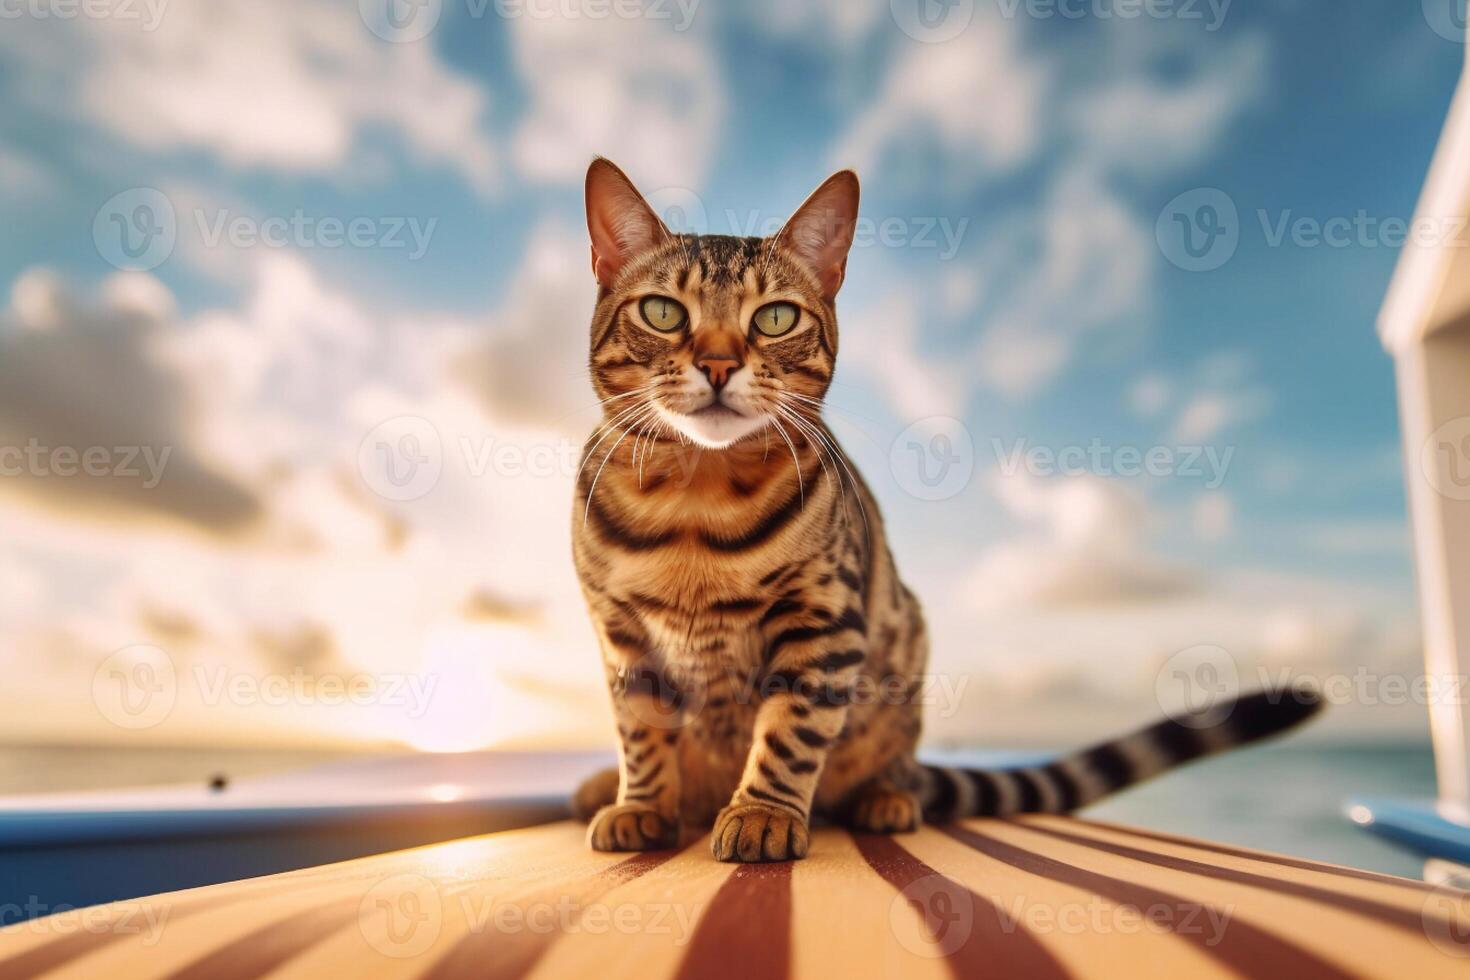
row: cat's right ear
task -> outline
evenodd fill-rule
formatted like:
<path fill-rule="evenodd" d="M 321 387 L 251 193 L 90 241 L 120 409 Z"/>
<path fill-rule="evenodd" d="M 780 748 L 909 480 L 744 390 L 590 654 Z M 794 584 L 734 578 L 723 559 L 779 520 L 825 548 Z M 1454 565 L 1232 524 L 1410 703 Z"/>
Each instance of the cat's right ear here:
<path fill-rule="evenodd" d="M 602 288 L 610 288 L 620 270 L 631 257 L 653 248 L 670 237 L 670 232 L 624 173 L 607 159 L 599 157 L 592 162 L 586 177 L 586 208 L 591 247 L 593 273 Z"/>

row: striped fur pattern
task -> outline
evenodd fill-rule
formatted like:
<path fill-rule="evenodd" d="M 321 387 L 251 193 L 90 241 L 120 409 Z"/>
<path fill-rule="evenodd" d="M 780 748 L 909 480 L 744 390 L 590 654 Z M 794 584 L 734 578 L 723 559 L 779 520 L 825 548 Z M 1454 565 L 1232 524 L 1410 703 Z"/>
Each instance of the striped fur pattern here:
<path fill-rule="evenodd" d="M 710 846 L 720 861 L 779 861 L 805 856 L 814 813 L 872 832 L 913 831 L 923 818 L 1072 808 L 1165 767 L 1281 725 L 1217 726 L 1186 736 L 1162 726 L 1045 769 L 983 774 L 923 768 L 914 759 L 921 723 L 917 691 L 927 660 L 927 636 L 919 603 L 899 578 L 875 500 L 822 420 L 821 406 L 834 370 L 838 341 L 836 301 L 857 216 L 858 183 L 851 171 L 829 177 L 777 235 L 767 239 L 671 234 L 619 169 L 600 159 L 588 170 L 587 199 L 593 270 L 599 290 L 590 333 L 590 374 L 606 413 L 585 447 L 573 514 L 575 562 L 599 640 L 620 738 L 620 767 L 589 780 L 575 797 L 597 850 L 652 850 L 674 845 L 684 827 L 713 827 Z"/>
<path fill-rule="evenodd" d="M 1321 710 L 1320 697 L 1310 688 L 1297 687 L 1290 690 L 1249 695 L 1195 714 L 1165 720 L 1131 734 L 1096 745 L 1045 765 L 1007 769 L 965 769 L 925 766 L 921 778 L 925 819 L 938 824 L 969 816 L 1006 816 L 1027 813 L 1068 813 L 1178 766 L 1215 753 L 1259 741 L 1299 724 Z"/>

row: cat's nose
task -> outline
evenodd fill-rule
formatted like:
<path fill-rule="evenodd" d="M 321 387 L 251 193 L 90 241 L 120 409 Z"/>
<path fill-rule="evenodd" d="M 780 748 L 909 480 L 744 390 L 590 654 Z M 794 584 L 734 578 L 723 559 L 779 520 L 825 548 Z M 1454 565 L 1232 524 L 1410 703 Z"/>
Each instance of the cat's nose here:
<path fill-rule="evenodd" d="M 695 362 L 696 367 L 705 375 L 714 391 L 718 393 L 728 381 L 731 375 L 743 365 L 743 361 L 740 357 L 728 354 L 718 354 L 710 353 L 697 358 Z"/>

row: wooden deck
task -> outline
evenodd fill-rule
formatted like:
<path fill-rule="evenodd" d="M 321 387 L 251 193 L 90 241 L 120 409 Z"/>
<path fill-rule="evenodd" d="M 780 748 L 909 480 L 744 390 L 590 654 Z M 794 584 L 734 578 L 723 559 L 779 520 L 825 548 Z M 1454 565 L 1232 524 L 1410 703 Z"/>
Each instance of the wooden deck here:
<path fill-rule="evenodd" d="M 1037 817 L 1014 821 L 980 821 L 893 838 L 820 831 L 807 860 L 793 864 L 742 866 L 715 863 L 702 839 L 680 851 L 628 856 L 589 853 L 580 826 L 566 823 L 484 836 L 311 869 L 57 914 L 0 930 L 0 980 L 39 977 L 118 980 L 129 978 L 445 978 L 874 977 L 1292 977 L 1470 977 L 1470 896 L 1419 882 L 1073 819 Z"/>

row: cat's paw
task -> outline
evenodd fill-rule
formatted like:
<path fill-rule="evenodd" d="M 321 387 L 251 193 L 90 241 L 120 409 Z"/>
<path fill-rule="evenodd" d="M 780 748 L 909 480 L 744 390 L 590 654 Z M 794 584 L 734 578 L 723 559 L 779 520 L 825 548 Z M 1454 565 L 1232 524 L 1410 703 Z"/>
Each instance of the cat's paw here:
<path fill-rule="evenodd" d="M 921 806 L 915 794 L 899 790 L 875 788 L 862 792 L 847 812 L 845 822 L 851 829 L 862 832 L 887 834 L 892 833 L 914 832 L 919 828 L 921 820 Z"/>
<path fill-rule="evenodd" d="M 631 803 L 605 806 L 595 814 L 590 823 L 587 838 L 592 849 L 599 851 L 643 851 L 668 849 L 677 846 L 679 834 L 678 821 L 666 818 L 647 804 Z"/>
<path fill-rule="evenodd" d="M 619 785 L 619 770 L 615 767 L 610 767 L 594 774 L 585 779 L 572 796 L 570 804 L 574 817 L 583 822 L 588 822 L 604 807 L 616 802 Z"/>
<path fill-rule="evenodd" d="M 757 862 L 794 860 L 807 856 L 809 845 L 809 833 L 806 821 L 788 809 L 759 803 L 740 803 L 726 807 L 716 818 L 711 840 L 714 857 L 721 862 Z"/>

